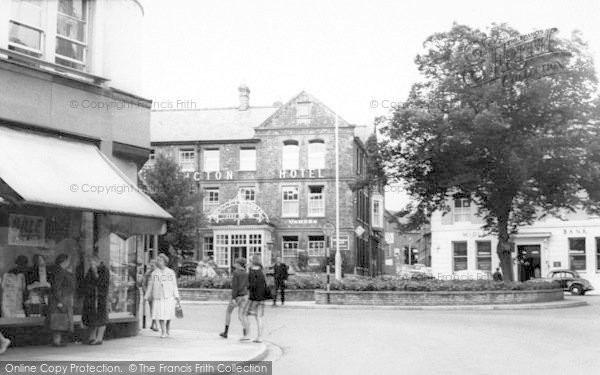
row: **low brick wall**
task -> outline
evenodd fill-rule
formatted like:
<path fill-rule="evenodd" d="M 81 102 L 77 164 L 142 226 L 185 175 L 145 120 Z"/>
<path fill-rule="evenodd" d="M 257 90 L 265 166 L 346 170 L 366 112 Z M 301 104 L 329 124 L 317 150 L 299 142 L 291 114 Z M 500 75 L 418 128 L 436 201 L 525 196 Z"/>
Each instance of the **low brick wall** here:
<path fill-rule="evenodd" d="M 181 301 L 228 301 L 231 297 L 231 289 L 211 289 L 189 288 L 180 288 L 179 290 Z M 296 290 L 286 289 L 285 294 L 285 301 L 315 301 L 315 290 Z"/>
<path fill-rule="evenodd" d="M 551 289 L 552 290 L 498 291 L 466 291 L 462 292 L 454 291 L 426 292 L 384 291 L 377 292 L 363 291 L 330 291 L 330 304 L 347 305 L 380 305 L 403 306 L 432 306 L 455 305 L 480 305 L 537 303 L 564 300 L 564 293 L 562 289 Z M 327 304 L 327 292 L 319 290 L 315 292 L 316 304 Z"/>

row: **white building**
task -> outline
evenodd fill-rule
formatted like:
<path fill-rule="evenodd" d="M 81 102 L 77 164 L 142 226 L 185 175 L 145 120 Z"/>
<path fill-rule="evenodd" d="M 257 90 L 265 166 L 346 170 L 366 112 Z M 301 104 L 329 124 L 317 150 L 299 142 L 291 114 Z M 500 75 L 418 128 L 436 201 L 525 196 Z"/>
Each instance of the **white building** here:
<path fill-rule="evenodd" d="M 538 275 L 545 276 L 553 269 L 574 269 L 584 278 L 590 281 L 596 290 L 600 290 L 600 217 L 588 215 L 582 212 L 563 215 L 559 218 L 550 216 L 537 221 L 533 225 L 520 227 L 517 234 L 512 237 L 513 247 L 513 263 L 515 279 L 523 281 Z M 431 229 L 432 241 L 431 248 L 432 268 L 435 276 L 441 278 L 451 277 L 455 272 L 465 270 L 476 276 L 479 271 L 494 271 L 500 264 L 496 249 L 498 241 L 496 236 L 486 234 L 481 228 L 484 223 L 482 219 L 476 215 L 476 208 L 467 199 L 456 199 L 452 205 L 452 211 L 444 215 L 439 211 L 433 214 L 431 220 Z"/>

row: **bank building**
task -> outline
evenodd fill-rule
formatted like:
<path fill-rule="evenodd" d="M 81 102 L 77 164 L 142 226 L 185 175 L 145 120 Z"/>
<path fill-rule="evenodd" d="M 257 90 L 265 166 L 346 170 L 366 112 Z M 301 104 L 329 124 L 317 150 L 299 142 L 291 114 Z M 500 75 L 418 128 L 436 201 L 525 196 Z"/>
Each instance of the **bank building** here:
<path fill-rule="evenodd" d="M 156 110 L 152 112 L 151 128 L 152 154 L 147 166 L 151 166 L 156 155 L 162 154 L 177 161 L 182 171 L 195 182 L 202 196 L 202 206 L 208 224 L 199 229 L 199 243 L 193 258 L 212 256 L 219 267 L 228 269 L 235 258 L 260 255 L 265 265 L 270 265 L 275 256 L 282 256 L 285 262 L 300 270 L 324 270 L 327 241 L 322 228 L 327 223 L 335 224 L 335 128 L 337 120 L 339 132 L 339 176 L 340 224 L 339 243 L 345 273 L 376 274 L 381 272 L 384 260 L 382 249 L 384 201 L 381 188 L 370 189 L 358 183 L 366 178 L 367 158 L 365 143 L 371 133 L 366 127 L 350 124 L 309 93 L 304 90 L 284 104 L 279 102 L 269 106 L 249 106 L 250 89 L 243 84 L 238 91 L 239 101 L 235 107 L 182 110 Z M 337 245 L 334 235 L 330 246 L 335 249 Z"/>

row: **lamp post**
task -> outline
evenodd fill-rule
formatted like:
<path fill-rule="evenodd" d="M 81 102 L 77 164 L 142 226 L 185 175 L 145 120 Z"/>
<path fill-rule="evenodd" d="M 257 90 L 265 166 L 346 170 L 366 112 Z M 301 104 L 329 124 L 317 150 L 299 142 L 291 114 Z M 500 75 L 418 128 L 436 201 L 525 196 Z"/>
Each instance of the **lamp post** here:
<path fill-rule="evenodd" d="M 339 236 L 340 228 L 340 207 L 339 166 L 339 129 L 338 116 L 336 112 L 335 117 L 335 194 L 336 204 L 335 219 L 336 241 L 335 264 L 335 274 L 336 280 L 341 280 L 342 276 L 342 268 L 341 262 L 342 262 L 340 250 L 340 240 Z"/>
<path fill-rule="evenodd" d="M 330 302 L 330 263 L 329 265 L 330 257 L 331 237 L 336 229 L 332 224 L 328 222 L 323 227 L 323 232 L 326 237 L 326 282 L 327 300 L 327 304 L 331 303 Z"/>

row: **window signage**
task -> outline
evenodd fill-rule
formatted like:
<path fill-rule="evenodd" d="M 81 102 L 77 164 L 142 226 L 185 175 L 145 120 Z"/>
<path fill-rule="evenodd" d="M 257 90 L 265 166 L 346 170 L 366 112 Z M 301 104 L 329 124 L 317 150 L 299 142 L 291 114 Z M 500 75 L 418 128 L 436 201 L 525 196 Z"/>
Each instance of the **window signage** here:
<path fill-rule="evenodd" d="M 8 240 L 8 245 L 24 246 L 41 247 L 45 247 L 45 220 L 43 217 L 17 214 L 10 214 L 9 217 Z"/>
<path fill-rule="evenodd" d="M 279 179 L 290 178 L 323 178 L 323 169 L 293 169 L 289 170 L 283 169 L 279 171 Z"/>
<path fill-rule="evenodd" d="M 339 247 L 340 251 L 346 251 L 350 250 L 349 241 L 349 236 L 345 235 L 343 236 L 339 236 L 340 245 Z M 334 235 L 332 238 L 332 249 L 335 250 L 336 248 L 336 239 Z"/>

